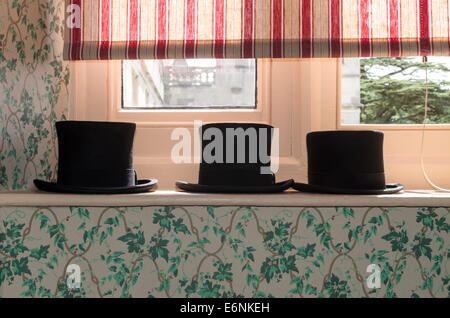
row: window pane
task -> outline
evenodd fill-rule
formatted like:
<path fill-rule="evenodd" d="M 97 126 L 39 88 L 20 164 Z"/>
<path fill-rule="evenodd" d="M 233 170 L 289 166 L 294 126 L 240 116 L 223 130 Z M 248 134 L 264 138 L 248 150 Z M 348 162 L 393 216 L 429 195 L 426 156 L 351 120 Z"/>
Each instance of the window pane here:
<path fill-rule="evenodd" d="M 424 114 L 425 92 L 425 67 L 420 56 L 409 58 L 354 58 L 342 59 L 342 124 L 423 124 Z M 428 123 L 433 124 L 450 124 L 450 58 L 444 57 L 428 57 L 429 78 Z"/>
<path fill-rule="evenodd" d="M 256 61 L 252 59 L 193 59 L 191 60 L 149 60 L 123 61 L 122 67 L 123 93 L 123 108 L 129 108 L 252 108 L 256 108 Z"/>

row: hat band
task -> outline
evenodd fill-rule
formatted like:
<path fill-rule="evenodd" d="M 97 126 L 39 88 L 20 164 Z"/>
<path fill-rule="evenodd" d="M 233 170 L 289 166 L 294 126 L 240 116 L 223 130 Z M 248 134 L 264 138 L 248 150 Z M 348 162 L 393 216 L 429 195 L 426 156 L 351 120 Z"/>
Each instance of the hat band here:
<path fill-rule="evenodd" d="M 273 173 L 267 174 L 261 174 L 261 165 L 253 165 L 240 167 L 225 165 L 202 165 L 201 163 L 199 174 L 199 184 L 205 185 L 228 186 L 260 186 L 271 185 L 275 183 L 275 177 Z"/>
<path fill-rule="evenodd" d="M 124 187 L 135 186 L 137 177 L 135 172 L 133 169 L 113 170 L 75 170 L 65 169 L 58 172 L 58 178 L 57 183 L 59 184 L 83 187 Z"/>
<path fill-rule="evenodd" d="M 371 173 L 363 173 L 341 172 L 337 173 L 333 172 L 308 172 L 308 183 L 314 185 L 332 187 L 336 188 L 357 189 L 373 189 L 377 190 L 386 188 L 385 177 L 385 172 Z"/>

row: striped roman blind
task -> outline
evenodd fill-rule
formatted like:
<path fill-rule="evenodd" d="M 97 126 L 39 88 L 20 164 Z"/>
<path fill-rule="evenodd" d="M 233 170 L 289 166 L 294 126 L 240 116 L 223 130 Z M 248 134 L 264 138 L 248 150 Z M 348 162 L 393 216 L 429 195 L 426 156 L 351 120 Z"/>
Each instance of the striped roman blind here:
<path fill-rule="evenodd" d="M 69 60 L 199 58 L 299 58 L 438 55 L 448 56 L 450 52 L 450 0 L 66 0 L 66 26 L 64 56 Z"/>

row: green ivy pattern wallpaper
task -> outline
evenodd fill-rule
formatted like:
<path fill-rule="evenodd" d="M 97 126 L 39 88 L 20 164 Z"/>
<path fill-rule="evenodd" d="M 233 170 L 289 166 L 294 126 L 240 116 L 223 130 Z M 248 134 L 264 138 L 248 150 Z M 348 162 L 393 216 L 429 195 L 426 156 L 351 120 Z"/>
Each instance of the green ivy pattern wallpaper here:
<path fill-rule="evenodd" d="M 33 179 L 37 177 L 50 180 L 56 178 L 56 132 L 54 128 L 55 121 L 65 119 L 67 113 L 69 72 L 68 64 L 62 61 L 63 43 L 63 31 L 64 1 L 18 0 L 0 0 L 0 128 L 1 132 L 0 143 L 0 191 L 25 189 L 31 184 Z"/>
<path fill-rule="evenodd" d="M 206 206 L 188 207 L 163 206 L 159 207 L 22 207 L 0 207 L 0 297 L 7 297 L 442 297 L 450 297 L 449 247 L 449 208 L 360 208 L 338 207 L 334 208 L 221 207 Z M 371 289 L 366 286 L 367 270 L 369 263 L 381 266 L 381 289 Z M 67 266 L 77 264 L 81 270 L 81 287 L 71 290 L 67 284 Z"/>

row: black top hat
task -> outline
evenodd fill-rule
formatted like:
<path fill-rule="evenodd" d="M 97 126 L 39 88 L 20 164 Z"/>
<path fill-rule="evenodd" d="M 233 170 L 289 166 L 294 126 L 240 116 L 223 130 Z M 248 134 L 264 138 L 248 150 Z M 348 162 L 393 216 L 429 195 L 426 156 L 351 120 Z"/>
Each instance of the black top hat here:
<path fill-rule="evenodd" d="M 308 184 L 294 183 L 293 188 L 299 191 L 310 192 L 344 194 L 390 194 L 403 190 L 403 184 L 385 184 L 385 178 L 383 156 L 383 143 L 384 133 L 380 131 L 360 130 L 362 131 L 328 131 L 312 132 L 307 135 L 308 167 Z"/>
<path fill-rule="evenodd" d="M 270 170 L 270 158 L 273 127 L 265 124 L 241 123 L 214 123 L 203 125 L 200 130 L 202 145 L 202 160 L 200 164 L 198 184 L 194 184 L 181 181 L 176 182 L 177 187 L 183 190 L 193 192 L 226 193 L 270 193 L 281 192 L 291 187 L 293 180 L 289 180 L 277 183 L 275 181 L 275 176 Z"/>
<path fill-rule="evenodd" d="M 131 193 L 144 192 L 156 186 L 158 180 L 154 179 L 138 180 L 133 165 L 132 149 L 136 124 L 130 123 L 77 121 L 65 121 L 56 123 L 59 150 L 57 183 L 38 180 L 34 180 L 35 185 L 41 190 L 53 192 L 99 194 Z"/>

